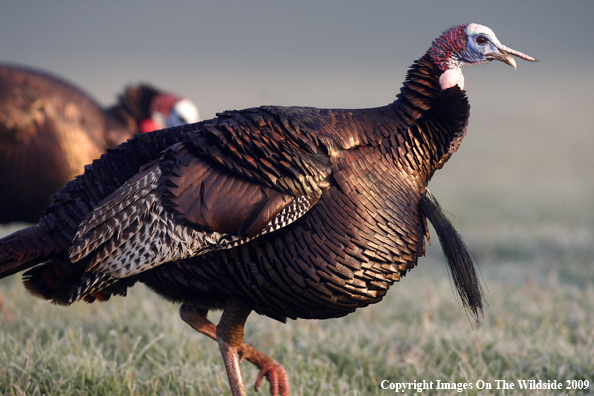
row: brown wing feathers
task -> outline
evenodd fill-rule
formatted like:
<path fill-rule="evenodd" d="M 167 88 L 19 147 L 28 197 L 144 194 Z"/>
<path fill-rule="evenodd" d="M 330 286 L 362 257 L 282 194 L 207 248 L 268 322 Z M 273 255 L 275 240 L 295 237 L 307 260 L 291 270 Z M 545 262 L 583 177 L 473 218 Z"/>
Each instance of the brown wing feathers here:
<path fill-rule="evenodd" d="M 321 195 L 330 173 L 330 161 L 327 148 L 319 141 L 314 144 L 311 130 L 306 126 L 288 122 L 282 112 L 274 108 L 259 108 L 237 112 L 227 112 L 220 114 L 217 125 L 207 125 L 201 130 L 186 135 L 188 146 L 193 152 L 211 159 L 232 172 L 281 192 L 297 196 L 313 194 Z M 309 112 L 309 108 L 295 108 L 296 114 Z"/>
<path fill-rule="evenodd" d="M 183 222 L 197 229 L 233 234 L 241 236 L 255 236 L 287 205 L 293 200 L 291 196 L 238 176 L 207 160 L 195 156 L 186 148 L 177 151 L 172 160 L 162 165 L 163 170 L 169 168 L 162 181 L 161 195 L 164 203 Z"/>
<path fill-rule="evenodd" d="M 299 199 L 246 179 L 232 173 L 206 158 L 196 156 L 180 142 L 164 152 L 160 161 L 147 168 L 124 184 L 89 215 L 79 226 L 70 255 L 72 262 L 86 260 L 86 274 L 73 290 L 73 300 L 113 283 L 115 278 L 129 277 L 170 261 L 183 259 L 212 250 L 229 248 L 248 241 L 261 234 L 270 232 L 289 224 L 305 213 L 319 198 L 309 197 Z"/>
<path fill-rule="evenodd" d="M 87 217 L 80 224 L 73 240 L 74 244 L 70 250 L 70 259 L 75 262 L 86 256 L 100 245 L 115 235 L 121 238 L 126 236 L 121 234 L 150 208 L 151 202 L 155 198 L 147 197 L 156 190 L 161 173 L 157 166 L 138 174 L 128 181 L 114 193 L 106 198 L 106 202 L 97 208 Z"/>
<path fill-rule="evenodd" d="M 42 249 L 23 249 L 27 256 L 38 255 L 39 259 L 14 266 L 14 272 L 43 261 L 47 262 L 26 275 L 27 286 L 48 298 L 63 300 L 67 293 L 64 282 L 52 282 L 52 286 L 43 281 L 45 270 L 50 280 L 63 266 L 65 250 L 69 248 L 72 262 L 69 279 L 73 279 L 90 270 L 70 292 L 76 298 L 84 295 L 84 285 L 106 286 L 105 277 L 127 276 L 153 267 L 167 261 L 217 248 L 228 248 L 244 242 L 259 234 L 271 232 L 289 224 L 307 212 L 319 198 L 320 193 L 301 194 L 327 188 L 328 160 L 303 143 L 280 142 L 285 138 L 277 134 L 271 139 L 262 135 L 273 129 L 245 137 L 241 126 L 220 126 L 219 120 L 213 120 L 213 127 L 192 130 L 201 132 L 190 134 L 188 126 L 140 136 L 110 152 L 88 168 L 84 176 L 74 180 L 56 194 L 40 226 L 48 229 L 42 233 L 53 240 Z M 154 247 L 153 259 L 143 260 L 147 247 L 141 241 L 156 241 L 162 237 L 164 244 Z M 216 140 L 224 137 L 233 134 L 234 145 L 219 147 Z M 16 251 L 2 250 L 8 261 L 24 258 Z M 134 176 L 139 167 L 152 161 L 154 167 Z M 274 151 L 280 143 L 289 149 L 279 157 Z M 103 274 L 99 283 L 91 273 L 97 271 Z M 173 144 L 181 137 L 187 142 L 182 146 Z M 54 251 L 58 258 L 53 260 L 47 253 Z M 205 143 L 203 147 L 196 147 L 195 142 Z M 256 159 L 262 153 L 269 158 Z M 158 152 L 169 146 L 165 153 Z M 309 152 L 301 152 L 304 146 Z"/>

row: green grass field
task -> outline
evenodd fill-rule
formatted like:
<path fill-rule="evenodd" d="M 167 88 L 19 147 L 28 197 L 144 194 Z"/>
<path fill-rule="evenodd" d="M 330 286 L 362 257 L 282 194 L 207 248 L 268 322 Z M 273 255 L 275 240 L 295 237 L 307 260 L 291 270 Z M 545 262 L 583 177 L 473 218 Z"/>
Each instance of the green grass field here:
<path fill-rule="evenodd" d="M 529 395 L 594 394 L 594 184 L 592 180 L 594 135 L 580 123 L 566 124 L 552 110 L 565 111 L 553 102 L 550 109 L 531 107 L 527 100 L 523 108 L 503 102 L 496 114 L 522 114 L 523 119 L 501 119 L 491 128 L 484 122 L 471 129 L 461 149 L 429 185 L 474 253 L 486 283 L 485 294 L 488 305 L 481 327 L 474 329 L 455 297 L 435 236 L 433 245 L 412 272 L 390 290 L 385 300 L 342 319 L 322 321 L 292 321 L 285 325 L 264 317 L 250 316 L 244 340 L 282 363 L 288 371 L 293 395 L 388 395 L 396 391 L 382 388 L 381 384 L 408 382 L 471 383 L 473 390 L 424 390 L 421 394 L 448 395 Z M 28 295 L 17 276 L 0 281 L 0 289 L 15 318 L 10 323 L 0 314 L 0 394 L 15 395 L 230 395 L 217 344 L 191 329 L 178 317 L 178 308 L 137 285 L 127 297 L 94 304 L 77 303 L 68 308 L 54 306 Z M 519 390 L 517 380 L 559 381 L 565 389 L 568 381 L 590 381 L 587 390 Z M 257 369 L 245 361 L 241 367 L 250 395 L 257 375 Z M 490 104 L 478 99 L 471 103 L 484 115 Z M 497 389 L 498 380 L 514 383 L 514 389 Z M 492 389 L 476 390 L 477 380 L 492 385 Z M 569 131 L 571 137 L 555 134 L 557 130 Z M 268 395 L 268 383 L 257 394 Z M 571 105 L 587 106 L 585 101 L 573 101 Z M 15 228 L 0 228 L 1 236 Z"/>
<path fill-rule="evenodd" d="M 481 380 L 493 385 L 493 391 L 467 391 L 462 394 L 520 394 L 495 390 L 498 380 L 516 381 L 521 379 L 550 380 L 594 380 L 594 288 L 564 285 L 554 276 L 540 282 L 530 277 L 507 284 L 488 281 L 488 307 L 482 326 L 474 331 L 458 307 L 447 280 L 427 274 L 409 278 L 392 291 L 386 300 L 343 319 L 324 321 L 298 321 L 283 325 L 262 317 L 250 317 L 246 331 L 246 340 L 283 363 L 288 370 L 294 395 L 380 395 L 394 392 L 380 388 L 382 380 L 394 382 L 432 381 L 472 383 Z M 0 391 L 10 395 L 230 395 L 216 344 L 200 334 L 195 333 L 179 319 L 176 308 L 139 287 L 125 299 L 119 298 L 105 304 L 77 304 L 69 309 L 53 306 L 28 296 L 16 280 L 2 281 L 2 290 L 16 317 L 12 323 L 2 322 L 0 326 Z M 244 375 L 251 387 L 258 371 L 248 363 L 242 363 Z M 423 394 L 454 394 L 458 392 L 433 390 Z M 558 394 L 562 392 L 535 392 L 525 394 Z M 267 385 L 259 393 L 268 393 Z"/>
<path fill-rule="evenodd" d="M 480 200 L 475 197 L 472 202 L 458 202 L 453 211 L 461 214 L 455 220 L 480 264 L 486 284 L 487 307 L 481 327 L 474 329 L 455 299 L 438 247 L 433 246 L 417 268 L 392 288 L 382 303 L 361 310 L 345 318 L 325 321 L 292 321 L 285 325 L 264 317 L 251 316 L 246 327 L 246 341 L 278 360 L 288 369 L 293 395 L 378 395 L 395 393 L 380 386 L 393 382 L 422 382 L 471 383 L 473 390 L 424 390 L 422 394 L 557 395 L 567 391 L 518 390 L 517 380 L 558 381 L 566 387 L 568 381 L 589 380 L 589 389 L 566 394 L 592 394 L 594 378 L 594 255 L 592 218 L 550 210 L 544 202 L 533 214 L 536 225 L 517 214 L 529 208 L 501 208 L 500 213 L 480 210 Z M 57 307 L 28 295 L 17 276 L 0 281 L 1 290 L 16 319 L 9 323 L 0 316 L 0 392 L 7 395 L 230 395 L 217 344 L 196 332 L 179 319 L 176 307 L 151 293 L 141 285 L 135 286 L 128 297 L 95 304 L 78 303 L 69 308 Z M 255 368 L 245 361 L 242 365 L 246 383 L 251 389 L 258 374 Z M 497 389 L 498 379 L 514 383 L 516 388 L 509 390 Z M 477 380 L 492 385 L 492 389 L 476 390 Z M 269 394 L 266 383 L 258 394 Z"/>

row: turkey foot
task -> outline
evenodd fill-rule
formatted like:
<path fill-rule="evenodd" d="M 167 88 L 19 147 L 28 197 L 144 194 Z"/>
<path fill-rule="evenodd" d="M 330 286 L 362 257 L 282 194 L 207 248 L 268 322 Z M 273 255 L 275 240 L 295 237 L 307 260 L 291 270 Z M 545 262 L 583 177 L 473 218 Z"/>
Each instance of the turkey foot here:
<path fill-rule="evenodd" d="M 263 377 L 265 376 L 269 382 L 271 387 L 270 391 L 272 396 L 290 396 L 290 387 L 288 377 L 283 366 L 270 357 L 262 353 L 246 343 L 242 343 L 238 351 L 241 358 L 247 360 L 259 368 L 260 372 L 256 381 L 254 388 L 257 391 L 262 382 Z"/>
<path fill-rule="evenodd" d="M 254 389 L 257 391 L 261 384 L 264 377 L 266 377 L 270 384 L 270 392 L 271 396 L 290 396 L 290 387 L 288 377 L 283 366 L 270 357 L 266 355 L 244 342 L 243 341 L 237 350 L 240 360 L 246 359 L 260 370 Z M 217 341 L 216 330 L 216 325 L 206 318 L 208 311 L 189 304 L 183 304 L 180 308 L 180 315 L 182 319 L 194 329 L 214 340 Z"/>

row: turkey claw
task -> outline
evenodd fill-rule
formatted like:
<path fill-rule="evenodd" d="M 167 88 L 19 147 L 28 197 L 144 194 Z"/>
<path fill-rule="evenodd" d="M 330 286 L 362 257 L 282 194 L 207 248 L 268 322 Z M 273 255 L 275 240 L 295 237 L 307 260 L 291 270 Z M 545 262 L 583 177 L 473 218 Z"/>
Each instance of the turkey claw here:
<path fill-rule="evenodd" d="M 260 372 L 253 390 L 258 391 L 264 377 L 266 377 L 270 384 L 270 392 L 271 396 L 290 396 L 290 390 L 289 381 L 284 367 L 272 359 L 271 362 L 260 368 Z"/>

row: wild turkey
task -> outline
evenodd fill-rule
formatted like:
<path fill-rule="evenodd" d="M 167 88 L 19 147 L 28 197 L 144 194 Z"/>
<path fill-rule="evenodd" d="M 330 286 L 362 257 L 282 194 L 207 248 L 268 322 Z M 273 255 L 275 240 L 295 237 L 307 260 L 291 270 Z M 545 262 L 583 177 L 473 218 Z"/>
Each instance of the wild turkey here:
<path fill-rule="evenodd" d="M 148 85 L 128 86 L 120 97 L 117 105 L 105 110 L 101 108 L 82 91 L 57 78 L 41 72 L 14 66 L 0 65 L 0 223 L 19 221 L 35 223 L 40 219 L 39 215 L 50 203 L 49 196 L 77 175 L 83 172 L 85 165 L 100 157 L 107 149 L 119 145 L 140 132 L 145 132 L 198 121 L 198 110 L 189 100 L 161 92 Z"/>
<path fill-rule="evenodd" d="M 243 326 L 251 310 L 283 322 L 288 318 L 336 318 L 381 300 L 390 286 L 413 268 L 424 253 L 424 237 L 429 238 L 426 217 L 435 225 L 460 296 L 477 320 L 482 311 L 481 289 L 469 255 L 461 239 L 427 191 L 428 181 L 457 149 L 466 132 L 469 110 L 460 67 L 497 60 L 516 66 L 512 55 L 531 61 L 535 59 L 502 45 L 489 28 L 476 24 L 454 26 L 436 39 L 427 53 L 412 65 L 396 101 L 383 107 L 353 110 L 336 110 L 299 107 L 263 107 L 219 113 L 217 119 L 137 136 L 107 153 L 57 193 L 38 225 L 0 239 L 0 275 L 5 276 L 27 268 L 23 283 L 34 294 L 58 304 L 109 299 L 111 295 L 123 295 L 136 282 L 142 282 L 161 295 L 181 304 L 180 316 L 195 329 L 218 341 L 233 395 L 245 395 L 238 360 L 239 354 L 260 368 L 256 389 L 265 375 L 271 384 L 271 394 L 289 395 L 289 382 L 283 366 L 243 342 Z M 210 309 L 224 310 L 217 327 L 205 317 Z"/>

